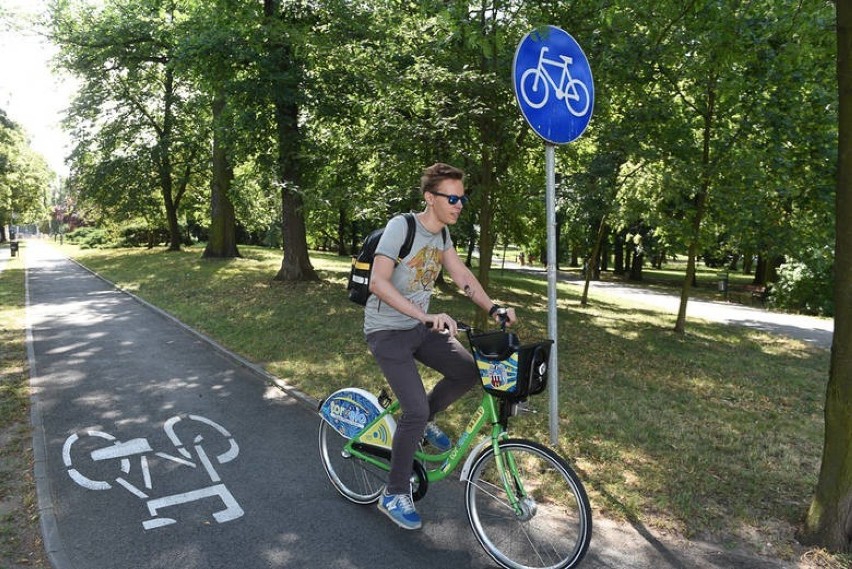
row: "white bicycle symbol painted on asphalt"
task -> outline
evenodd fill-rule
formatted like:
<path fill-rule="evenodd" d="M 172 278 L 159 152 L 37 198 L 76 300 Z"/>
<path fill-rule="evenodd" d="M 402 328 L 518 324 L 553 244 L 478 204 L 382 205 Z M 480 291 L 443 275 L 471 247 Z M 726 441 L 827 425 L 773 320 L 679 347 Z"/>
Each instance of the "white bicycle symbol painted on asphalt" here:
<path fill-rule="evenodd" d="M 533 109 L 538 109 L 547 104 L 550 94 L 550 88 L 553 88 L 557 99 L 564 101 L 569 112 L 575 116 L 580 117 L 584 116 L 590 107 L 590 98 L 588 88 L 583 81 L 572 77 L 568 67 L 574 62 L 572 57 L 564 55 L 559 56 L 561 62 L 544 57 L 549 48 L 545 45 L 541 49 L 537 66 L 529 68 L 522 74 L 520 82 L 520 93 L 525 102 Z M 558 84 L 545 66 L 545 64 L 562 70 Z"/>
<path fill-rule="evenodd" d="M 236 458 L 239 453 L 239 446 L 228 431 L 216 422 L 198 415 L 173 416 L 164 424 L 163 429 L 179 455 L 153 451 L 147 438 L 137 438 L 123 442 L 108 433 L 96 430 L 88 430 L 73 434 L 67 438 L 63 446 L 63 461 L 69 475 L 78 485 L 91 490 L 110 490 L 114 482 L 145 502 L 152 519 L 143 521 L 143 528 L 147 530 L 174 524 L 178 520 L 166 517 L 159 517 L 158 513 L 165 508 L 218 496 L 224 504 L 224 509 L 213 513 L 213 517 L 219 524 L 242 517 L 245 513 L 220 478 L 213 466 L 213 462 L 201 444 L 205 439 L 199 434 L 193 438 L 191 447 L 185 446 L 176 432 L 177 425 L 185 419 L 203 424 L 211 428 L 225 439 L 227 449 L 213 457 L 220 465 Z M 212 483 L 208 486 L 182 493 L 150 499 L 153 484 L 149 460 L 150 454 L 185 467 L 196 468 L 201 465 Z M 73 463 L 83 460 L 104 464 L 110 461 L 118 461 L 119 474 L 111 481 L 93 479 L 82 473 L 79 466 Z M 139 473 L 142 488 L 128 480 L 131 470 L 131 457 L 138 457 Z M 86 450 L 79 451 L 80 444 L 85 444 Z M 88 436 L 99 440 L 91 441 Z"/>

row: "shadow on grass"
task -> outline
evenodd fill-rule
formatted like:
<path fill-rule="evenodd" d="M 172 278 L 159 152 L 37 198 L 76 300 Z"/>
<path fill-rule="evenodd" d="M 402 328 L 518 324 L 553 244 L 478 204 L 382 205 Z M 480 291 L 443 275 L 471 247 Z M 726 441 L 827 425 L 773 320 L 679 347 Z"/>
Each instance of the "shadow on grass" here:
<path fill-rule="evenodd" d="M 826 352 L 748 328 L 689 321 L 684 337 L 672 333 L 673 317 L 593 298 L 588 307 L 580 307 L 575 291 L 559 288 L 559 450 L 581 470 L 597 510 L 629 520 L 641 531 L 642 524 L 674 529 L 689 537 L 713 534 L 745 541 L 751 535 L 790 540 L 784 527 L 795 525 L 805 512 L 816 481 L 822 437 L 822 407 L 829 360 Z M 322 283 L 282 283 L 271 280 L 280 264 L 280 253 L 246 248 L 242 259 L 225 262 L 200 260 L 200 251 L 179 255 L 130 254 L 91 263 L 109 279 L 136 287 L 133 291 L 317 399 L 340 387 L 354 384 L 376 391 L 385 384 L 362 338 L 362 309 L 348 301 L 344 292 L 348 259 L 326 254 L 315 256 Z M 547 336 L 547 284 L 541 277 L 513 273 L 493 274 L 493 298 L 519 309 L 522 320 L 516 330 L 523 339 Z M 548 441 L 547 395 L 538 396 L 530 404 L 542 412 L 512 424 L 518 435 Z M 433 300 L 432 310 L 445 311 L 464 321 L 474 321 L 478 311 L 459 293 L 442 291 Z M 450 424 L 464 424 L 465 404 L 447 413 Z"/>

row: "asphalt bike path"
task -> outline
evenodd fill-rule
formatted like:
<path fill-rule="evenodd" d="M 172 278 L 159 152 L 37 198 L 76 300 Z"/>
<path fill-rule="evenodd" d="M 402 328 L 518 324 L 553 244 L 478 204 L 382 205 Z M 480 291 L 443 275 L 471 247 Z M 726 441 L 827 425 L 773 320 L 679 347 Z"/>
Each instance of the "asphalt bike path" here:
<path fill-rule="evenodd" d="M 340 497 L 327 480 L 316 451 L 317 419 L 312 400 L 281 385 L 276 379 L 153 307 L 115 287 L 58 253 L 47 243 L 30 239 L 22 249 L 27 266 L 28 340 L 33 398 L 34 449 L 40 516 L 47 551 L 55 569 L 120 569 L 317 568 L 366 569 L 495 567 L 470 532 L 463 506 L 463 487 L 459 481 L 436 483 L 417 507 L 425 521 L 422 531 L 410 532 L 396 528 L 372 506 L 357 506 Z M 595 534 L 582 568 L 788 568 L 781 562 L 739 554 L 713 545 L 667 539 L 639 525 L 618 524 L 595 517 Z M 269 333 L 297 334 L 299 323 L 284 323 Z"/>

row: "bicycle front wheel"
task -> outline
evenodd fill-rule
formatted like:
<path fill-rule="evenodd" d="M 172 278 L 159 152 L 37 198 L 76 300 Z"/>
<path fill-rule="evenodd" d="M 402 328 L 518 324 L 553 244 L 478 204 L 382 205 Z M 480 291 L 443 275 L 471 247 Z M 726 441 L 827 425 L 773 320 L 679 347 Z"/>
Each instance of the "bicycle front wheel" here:
<path fill-rule="evenodd" d="M 386 484 L 388 472 L 376 466 L 372 465 L 349 454 L 345 449 L 348 439 L 341 435 L 325 421 L 320 421 L 318 441 L 319 451 L 321 461 L 330 481 L 339 493 L 354 503 L 365 504 L 376 502 Z"/>
<path fill-rule="evenodd" d="M 535 442 L 517 439 L 499 442 L 500 460 L 507 467 L 499 468 L 494 449 L 489 447 L 475 460 L 466 487 L 466 508 L 472 529 L 483 548 L 498 564 L 508 569 L 522 569 L 537 568 L 564 569 L 575 567 L 586 554 L 592 535 L 591 507 L 583 485 L 571 467 L 553 451 Z M 511 505 L 500 471 L 505 473 L 510 487 L 519 500 L 517 508 Z M 514 462 L 516 476 L 508 465 Z"/>

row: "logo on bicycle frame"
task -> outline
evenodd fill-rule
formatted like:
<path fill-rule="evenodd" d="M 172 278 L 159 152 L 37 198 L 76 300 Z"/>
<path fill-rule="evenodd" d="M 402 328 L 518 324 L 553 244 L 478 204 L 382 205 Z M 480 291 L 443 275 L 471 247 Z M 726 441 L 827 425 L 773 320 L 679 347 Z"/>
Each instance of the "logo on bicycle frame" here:
<path fill-rule="evenodd" d="M 594 105 L 594 86 L 590 67 L 584 53 L 572 36 L 557 27 L 549 26 L 540 30 L 533 31 L 522 39 L 517 48 L 513 65 L 513 82 L 517 100 L 523 115 L 532 128 L 546 141 L 558 144 L 570 143 L 581 135 L 590 121 Z"/>

